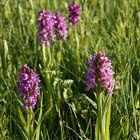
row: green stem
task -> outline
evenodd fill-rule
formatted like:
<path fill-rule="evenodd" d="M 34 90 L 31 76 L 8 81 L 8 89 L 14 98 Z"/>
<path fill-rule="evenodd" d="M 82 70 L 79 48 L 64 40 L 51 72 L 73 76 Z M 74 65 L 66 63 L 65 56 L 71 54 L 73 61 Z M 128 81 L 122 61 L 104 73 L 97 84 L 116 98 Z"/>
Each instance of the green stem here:
<path fill-rule="evenodd" d="M 57 66 L 57 70 L 59 70 L 59 68 L 62 58 L 62 44 L 63 46 L 61 39 L 59 42 L 59 49 L 57 53 L 57 61 L 58 59 Z"/>
<path fill-rule="evenodd" d="M 77 33 L 77 29 L 75 25 L 74 30 L 74 32 L 76 44 L 76 55 L 77 59 L 76 57 L 77 61 L 77 68 L 79 72 L 80 70 L 80 62 L 79 49 L 79 41 Z"/>
<path fill-rule="evenodd" d="M 103 139 L 102 132 L 102 93 L 98 93 L 97 96 L 97 118 L 95 132 L 96 130 L 95 134 L 96 132 L 96 140 L 102 140 Z"/>
<path fill-rule="evenodd" d="M 50 48 L 47 47 L 47 66 L 49 67 L 51 65 L 52 61 Z"/>
<path fill-rule="evenodd" d="M 63 120 L 61 114 L 61 107 L 62 103 L 60 86 L 57 84 L 56 87 L 56 94 L 57 92 L 56 96 L 56 100 L 57 98 L 56 103 L 56 109 L 58 113 L 59 118 L 59 122 L 61 134 L 61 140 L 65 139 L 64 138 L 64 131 Z M 62 51 L 63 43 L 60 39 L 59 41 L 59 48 L 57 54 L 57 70 L 58 74 L 57 77 L 60 78 L 61 78 L 60 73 L 59 74 L 60 70 L 59 68 L 60 68 L 61 61 L 63 56 Z"/>
<path fill-rule="evenodd" d="M 28 108 L 27 117 L 27 123 L 28 133 L 27 131 L 28 135 L 27 133 L 28 139 L 29 140 L 31 140 L 33 135 L 33 130 L 34 132 L 33 126 L 34 122 L 33 124 L 33 111 L 31 107 Z"/>
<path fill-rule="evenodd" d="M 41 51 L 42 49 L 42 54 L 43 62 L 44 66 L 46 63 L 46 59 L 47 61 L 46 56 L 46 52 L 45 48 L 47 47 L 43 46 L 42 45 Z"/>
<path fill-rule="evenodd" d="M 108 95 L 105 101 L 104 98 L 105 100 L 104 96 L 105 98 L 104 92 L 99 92 L 97 95 L 97 118 L 95 130 L 95 134 L 96 140 L 110 140 L 110 136 L 109 131 L 110 122 L 111 106 L 111 96 L 108 97 Z M 103 102 L 104 100 L 104 104 Z"/>
<path fill-rule="evenodd" d="M 49 67 L 52 61 L 51 58 L 51 53 L 50 48 L 46 47 L 47 46 L 42 46 L 42 52 L 43 62 L 44 66 L 45 66 Z"/>
<path fill-rule="evenodd" d="M 51 107 L 53 106 L 52 96 L 52 92 L 51 79 L 50 73 L 48 73 L 46 74 L 47 88 L 48 94 L 46 100 L 48 97 L 49 104 L 48 102 L 48 107 L 52 106 Z"/>
<path fill-rule="evenodd" d="M 106 123 L 105 127 L 106 133 L 105 131 L 106 136 L 106 140 L 110 140 L 110 136 L 109 129 L 110 123 L 111 109 L 111 100 L 112 96 L 110 96 L 110 97 L 107 110 L 106 117 Z"/>

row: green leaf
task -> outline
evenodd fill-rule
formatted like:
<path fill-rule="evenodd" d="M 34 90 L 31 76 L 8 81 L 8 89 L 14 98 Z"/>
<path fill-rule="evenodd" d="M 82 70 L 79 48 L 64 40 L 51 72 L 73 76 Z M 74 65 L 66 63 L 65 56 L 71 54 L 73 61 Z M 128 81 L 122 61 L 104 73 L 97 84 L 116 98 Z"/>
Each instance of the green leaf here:
<path fill-rule="evenodd" d="M 26 125 L 26 122 L 22 112 L 19 106 L 18 107 L 18 111 L 19 117 L 23 125 Z"/>
<path fill-rule="evenodd" d="M 40 126 L 41 126 L 41 118 L 42 118 L 42 104 L 43 104 L 43 94 L 41 98 L 41 103 L 40 103 L 40 112 L 39 112 L 39 116 L 38 116 L 37 125 L 33 135 L 32 140 L 34 140 L 34 137 L 35 137 L 35 140 L 39 140 L 39 137 L 40 137 Z M 36 136 L 36 137 L 35 137 Z"/>
<path fill-rule="evenodd" d="M 27 134 L 28 128 L 27 129 L 27 124 L 24 117 L 22 112 L 19 106 L 18 107 L 17 111 L 18 110 L 19 117 L 21 121 L 21 123 L 24 129 L 24 133 L 22 132 L 24 134 Z"/>
<path fill-rule="evenodd" d="M 103 106 L 102 119 L 103 120 L 105 116 L 108 109 L 108 105 L 111 98 L 111 94 L 108 94 L 104 103 Z"/>

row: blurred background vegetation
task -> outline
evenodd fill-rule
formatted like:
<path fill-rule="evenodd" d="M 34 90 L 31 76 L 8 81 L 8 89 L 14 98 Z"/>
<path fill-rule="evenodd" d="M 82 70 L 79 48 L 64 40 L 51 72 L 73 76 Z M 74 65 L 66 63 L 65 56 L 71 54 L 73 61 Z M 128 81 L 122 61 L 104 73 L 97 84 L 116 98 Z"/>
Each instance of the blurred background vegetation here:
<path fill-rule="evenodd" d="M 69 33 L 66 41 L 62 42 L 62 48 L 61 55 L 62 59 L 61 64 L 57 68 L 57 53 L 59 49 L 60 43 L 55 41 L 50 49 L 51 55 L 51 64 L 46 67 L 43 63 L 41 51 L 41 47 L 38 40 L 38 27 L 37 23 L 38 11 L 41 9 L 48 9 L 54 12 L 61 11 L 64 16 L 68 17 L 67 6 L 73 1 L 69 0 L 1 0 L 0 3 L 0 140 L 17 140 L 26 139 L 23 129 L 24 124 L 24 120 L 26 120 L 26 113 L 22 108 L 22 104 L 17 89 L 17 77 L 22 65 L 26 63 L 40 75 L 41 79 L 40 89 L 41 93 L 34 111 L 35 126 L 37 127 L 34 139 L 49 140 L 58 140 L 62 139 L 69 140 L 88 139 L 93 140 L 95 135 L 94 131 L 97 114 L 96 113 L 96 95 L 91 92 L 85 92 L 85 84 L 84 84 L 86 68 L 86 63 L 92 54 L 101 50 L 105 50 L 107 55 L 111 60 L 115 72 L 114 79 L 120 83 L 120 88 L 115 90 L 113 94 L 112 104 L 110 133 L 111 135 L 111 140 L 140 140 L 140 0 L 76 0 L 81 6 L 81 21 L 76 25 L 76 29 L 68 24 Z"/>

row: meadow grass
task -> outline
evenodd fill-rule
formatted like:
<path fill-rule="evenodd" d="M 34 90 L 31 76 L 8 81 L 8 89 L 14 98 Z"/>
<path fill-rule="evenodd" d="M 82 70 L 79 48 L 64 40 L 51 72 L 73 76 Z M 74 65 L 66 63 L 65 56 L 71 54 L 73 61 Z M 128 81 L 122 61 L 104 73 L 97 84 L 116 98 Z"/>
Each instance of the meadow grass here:
<path fill-rule="evenodd" d="M 25 132 L 26 117 L 27 115 L 23 109 L 20 97 L 17 91 L 18 87 L 17 82 L 18 78 L 17 76 L 21 68 L 22 64 L 26 63 L 31 67 L 38 72 L 41 78 L 40 89 L 41 93 L 34 111 L 35 131 L 34 129 L 33 139 L 50 140 L 80 140 L 87 139 L 94 140 L 95 136 L 95 126 L 97 115 L 96 95 L 91 92 L 86 92 L 84 80 L 87 66 L 86 63 L 92 54 L 100 50 L 104 50 L 109 58 L 112 62 L 114 73 L 115 71 L 114 79 L 120 83 L 120 88 L 113 91 L 111 109 L 110 140 L 140 140 L 140 0 L 76 0 L 81 6 L 81 19 L 74 29 L 71 25 L 68 25 L 68 36 L 65 42 L 55 41 L 50 49 L 46 47 L 44 51 L 47 55 L 45 65 L 42 53 L 42 48 L 39 44 L 38 37 L 38 27 L 37 23 L 38 11 L 41 9 L 49 9 L 53 11 L 61 11 L 67 18 L 67 5 L 73 1 L 55 0 L 2 0 L 0 3 L 0 140 L 16 140 L 27 139 Z M 60 51 L 60 45 L 63 45 Z M 57 59 L 61 56 L 60 60 Z"/>

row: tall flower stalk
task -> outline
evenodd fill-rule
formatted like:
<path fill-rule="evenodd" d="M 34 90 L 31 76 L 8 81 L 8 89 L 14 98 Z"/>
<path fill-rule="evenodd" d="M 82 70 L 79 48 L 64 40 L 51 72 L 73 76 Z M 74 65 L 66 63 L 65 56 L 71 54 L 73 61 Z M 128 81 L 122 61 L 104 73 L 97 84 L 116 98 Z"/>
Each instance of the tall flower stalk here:
<path fill-rule="evenodd" d="M 86 83 L 86 90 L 92 90 L 96 91 L 97 97 L 97 117 L 96 121 L 95 134 L 96 140 L 110 140 L 109 128 L 110 124 L 111 105 L 111 97 L 113 92 L 114 84 L 113 75 L 114 73 L 112 69 L 112 65 L 110 60 L 106 56 L 104 52 L 99 52 L 98 54 L 94 54 L 90 59 L 88 62 L 88 69 L 87 71 L 85 85 Z M 105 93 L 106 92 L 108 93 L 107 97 Z"/>
<path fill-rule="evenodd" d="M 51 48 L 53 42 L 59 42 L 58 45 L 58 50 L 55 55 L 57 56 L 57 62 L 55 63 L 56 67 L 55 70 L 57 74 L 58 77 L 60 77 L 60 70 L 59 68 L 62 58 L 63 40 L 66 40 L 67 36 L 67 23 L 64 16 L 59 12 L 56 12 L 54 15 L 51 11 L 45 10 L 41 10 L 39 13 L 38 20 L 38 24 L 39 30 L 38 28 L 39 34 L 38 34 L 40 42 L 40 43 L 42 46 L 41 50 L 41 55 L 43 59 L 43 66 L 45 70 L 44 75 L 43 75 L 45 80 L 47 81 L 47 95 L 45 94 L 44 98 L 47 99 L 48 103 L 48 107 L 52 107 L 54 106 L 53 101 L 53 92 L 55 91 L 51 90 L 55 87 L 52 87 L 53 78 L 50 72 L 52 67 L 55 65 L 53 65 L 54 60 L 52 58 L 53 53 Z M 62 135 L 63 137 L 63 130 L 62 123 L 60 123 L 60 124 Z M 54 112 L 51 112 L 50 115 L 50 119 L 54 116 Z M 60 119 L 60 113 L 58 110 L 59 117 Z M 55 122 L 51 122 L 52 124 Z M 60 94 L 57 95 L 60 96 Z"/>
<path fill-rule="evenodd" d="M 22 67 L 21 71 L 18 76 L 18 92 L 20 93 L 23 104 L 23 108 L 26 110 L 27 114 L 27 120 L 26 127 L 24 127 L 25 129 L 26 134 L 29 140 L 32 138 L 34 130 L 34 114 L 33 109 L 34 109 L 37 102 L 37 99 L 40 93 L 39 89 L 39 85 L 40 79 L 38 75 L 39 74 L 37 74 L 25 64 Z"/>
<path fill-rule="evenodd" d="M 48 106 L 46 107 L 51 107 L 53 106 L 52 95 L 51 80 L 51 76 L 49 72 L 51 68 L 52 64 L 52 54 L 51 50 L 52 44 L 55 40 L 56 39 L 55 28 L 55 21 L 56 17 L 55 16 L 51 11 L 47 10 L 40 10 L 39 12 L 37 22 L 38 20 L 38 36 L 41 47 L 40 57 L 41 55 L 43 63 L 42 65 L 42 68 L 45 69 L 43 75 L 44 78 L 47 83 L 47 94 L 44 94 L 44 99 L 48 101 Z"/>

